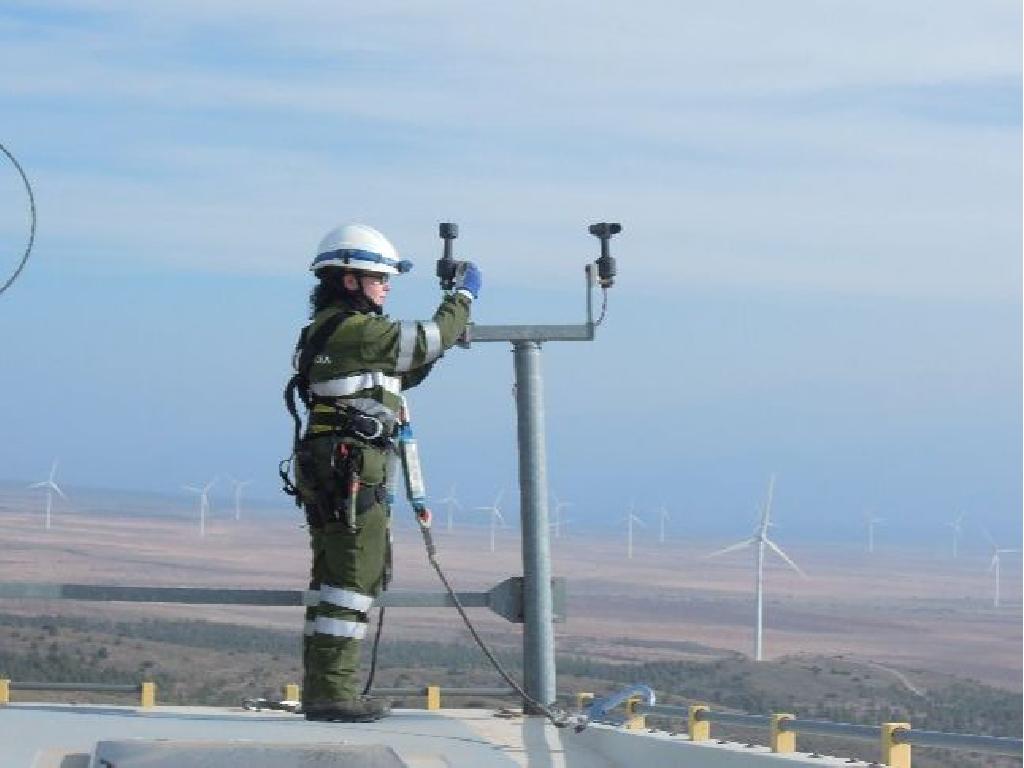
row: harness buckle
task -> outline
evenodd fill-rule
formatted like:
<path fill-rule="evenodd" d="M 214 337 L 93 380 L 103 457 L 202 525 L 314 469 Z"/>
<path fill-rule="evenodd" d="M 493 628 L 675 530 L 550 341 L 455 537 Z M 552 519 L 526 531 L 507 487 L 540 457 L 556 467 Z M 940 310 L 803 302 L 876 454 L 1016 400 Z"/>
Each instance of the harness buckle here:
<path fill-rule="evenodd" d="M 376 417 L 364 414 L 353 414 L 351 421 L 351 428 L 353 433 L 357 438 L 370 442 L 378 439 L 384 436 L 385 432 L 385 426 L 383 421 Z M 372 428 L 372 432 L 365 431 L 368 426 Z"/>

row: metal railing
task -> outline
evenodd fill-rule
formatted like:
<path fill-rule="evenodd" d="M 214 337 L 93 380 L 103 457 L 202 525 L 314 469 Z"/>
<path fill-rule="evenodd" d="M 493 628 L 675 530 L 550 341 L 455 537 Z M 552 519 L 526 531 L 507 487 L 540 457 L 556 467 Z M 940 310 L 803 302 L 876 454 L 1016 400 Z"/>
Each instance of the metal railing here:
<path fill-rule="evenodd" d="M 27 582 L 0 582 L 0 599 L 33 599 L 111 602 L 166 603 L 201 605 L 247 605 L 269 607 L 285 607 L 316 606 L 319 601 L 319 593 L 313 590 L 137 586 L 128 585 L 71 584 Z M 463 591 L 455 593 L 465 608 L 487 608 L 513 623 L 523 623 L 525 613 L 522 577 L 510 577 L 486 591 Z M 455 603 L 447 593 L 400 590 L 382 592 L 375 600 L 377 605 L 390 608 L 452 607 Z M 564 577 L 550 578 L 554 621 L 565 620 L 566 581 Z"/>
<path fill-rule="evenodd" d="M 691 742 L 711 740 L 710 725 L 714 723 L 751 728 L 766 728 L 769 733 L 769 746 L 774 753 L 791 753 L 796 751 L 795 738 L 796 734 L 809 734 L 874 741 L 881 745 L 881 762 L 894 768 L 910 768 L 910 746 L 939 748 L 1024 758 L 1024 741 L 1014 738 L 915 730 L 909 723 L 893 722 L 872 726 L 798 718 L 788 713 L 761 715 L 715 711 L 705 705 L 678 706 L 647 704 L 639 697 L 632 697 L 625 702 L 626 717 L 616 721 L 632 729 L 644 728 L 646 715 L 683 719 Z M 577 705 L 583 710 L 593 694 L 577 694 Z"/>
<path fill-rule="evenodd" d="M 0 706 L 10 703 L 10 692 L 32 691 L 39 692 L 78 692 L 101 693 L 130 693 L 139 695 L 139 706 L 143 708 L 150 708 L 156 705 L 156 684 L 150 680 L 132 684 L 110 684 L 79 682 L 36 682 L 14 681 L 6 679 L 0 679 Z"/>

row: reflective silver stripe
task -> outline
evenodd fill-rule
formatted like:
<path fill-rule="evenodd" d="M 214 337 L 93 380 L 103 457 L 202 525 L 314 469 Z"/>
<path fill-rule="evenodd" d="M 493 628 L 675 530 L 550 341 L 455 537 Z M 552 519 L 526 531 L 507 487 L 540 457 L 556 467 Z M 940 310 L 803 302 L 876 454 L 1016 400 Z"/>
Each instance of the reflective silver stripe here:
<path fill-rule="evenodd" d="M 430 321 L 421 324 L 424 332 L 426 343 L 426 350 L 425 363 L 430 363 L 437 359 L 443 351 L 441 341 L 441 335 L 439 327 L 436 322 Z"/>
<path fill-rule="evenodd" d="M 368 611 L 373 605 L 373 598 L 354 591 L 349 590 L 325 584 L 322 584 L 320 590 L 320 600 L 335 606 L 346 608 L 364 613 Z"/>
<path fill-rule="evenodd" d="M 317 617 L 314 622 L 315 632 L 318 634 L 328 635 L 338 637 L 361 639 L 365 636 L 367 628 L 367 624 L 358 622 L 349 621 L 327 617 Z"/>
<path fill-rule="evenodd" d="M 303 632 L 304 636 L 312 636 L 315 632 L 315 622 L 311 620 L 306 620 L 304 623 L 304 628 Z"/>
<path fill-rule="evenodd" d="M 395 370 L 400 373 L 408 371 L 412 366 L 417 337 L 417 333 L 416 324 L 412 323 L 404 322 L 400 324 L 399 344 Z"/>
<path fill-rule="evenodd" d="M 400 378 L 388 376 L 379 371 L 375 371 L 327 380 L 313 383 L 310 388 L 314 395 L 328 397 L 338 397 L 351 395 L 363 390 L 375 387 L 383 387 L 385 391 L 395 394 L 399 394 L 401 390 L 401 382 Z"/>

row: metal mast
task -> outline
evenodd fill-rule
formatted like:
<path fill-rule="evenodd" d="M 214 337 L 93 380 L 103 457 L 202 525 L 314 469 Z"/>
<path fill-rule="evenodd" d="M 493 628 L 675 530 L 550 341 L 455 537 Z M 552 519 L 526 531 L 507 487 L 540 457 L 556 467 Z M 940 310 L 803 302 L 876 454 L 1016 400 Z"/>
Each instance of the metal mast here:
<path fill-rule="evenodd" d="M 592 294 L 595 280 L 605 292 L 614 283 L 615 263 L 610 254 L 609 239 L 622 230 L 619 223 L 601 223 L 590 225 L 589 232 L 601 241 L 601 257 L 595 260 L 597 275 L 592 264 L 586 264 L 587 308 L 586 323 L 578 325 L 471 325 L 466 331 L 465 346 L 481 342 L 510 342 L 513 350 L 517 415 L 517 428 L 522 538 L 524 625 L 523 654 L 526 694 L 545 704 L 554 704 L 556 691 L 548 507 L 548 495 L 541 353 L 541 344 L 550 341 L 592 341 L 604 314 L 595 322 L 592 315 Z M 442 222 L 439 233 L 444 242 L 444 254 L 438 262 L 437 273 L 445 288 L 458 263 L 452 257 L 452 242 L 458 235 L 457 225 Z"/>

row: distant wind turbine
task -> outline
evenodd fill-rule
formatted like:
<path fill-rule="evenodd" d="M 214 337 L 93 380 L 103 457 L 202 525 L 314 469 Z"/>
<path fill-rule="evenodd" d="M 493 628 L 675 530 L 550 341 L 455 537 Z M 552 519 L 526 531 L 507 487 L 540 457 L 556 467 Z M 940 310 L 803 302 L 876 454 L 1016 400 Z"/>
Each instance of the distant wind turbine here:
<path fill-rule="evenodd" d="M 665 539 L 665 524 L 670 518 L 666 508 L 663 506 L 658 509 L 659 529 L 659 543 L 664 543 Z"/>
<path fill-rule="evenodd" d="M 562 509 L 572 506 L 572 503 L 560 500 L 556 494 L 552 493 L 554 503 L 552 510 L 554 520 L 550 525 L 554 532 L 554 538 L 560 538 L 563 522 L 561 513 Z"/>
<path fill-rule="evenodd" d="M 200 536 L 205 537 L 206 520 L 209 510 L 209 504 L 208 493 L 217 480 L 216 477 L 201 488 L 193 486 L 183 486 L 183 489 L 198 494 L 200 502 Z"/>
<path fill-rule="evenodd" d="M 869 511 L 865 513 L 865 523 L 867 531 L 867 550 L 869 554 L 873 554 L 874 550 L 874 528 L 876 524 L 884 522 L 884 519 L 876 516 Z"/>
<path fill-rule="evenodd" d="M 241 493 L 243 488 L 252 482 L 248 480 L 243 481 L 232 478 L 232 482 L 234 487 L 234 492 L 235 520 L 239 522 L 241 511 Z"/>
<path fill-rule="evenodd" d="M 31 484 L 28 488 L 46 488 L 45 529 L 49 530 L 51 526 L 53 494 L 55 492 L 66 500 L 67 498 L 65 494 L 55 482 L 55 476 L 59 461 L 55 459 L 52 464 L 51 471 L 47 480 Z"/>
<path fill-rule="evenodd" d="M 771 524 L 770 516 L 775 480 L 775 475 L 771 474 L 769 483 L 767 499 L 763 509 L 761 520 L 752 537 L 709 554 L 706 558 L 714 557 L 751 546 L 755 547 L 755 581 L 756 613 L 754 655 L 755 661 L 762 661 L 764 574 L 764 559 L 766 546 L 777 554 L 785 563 L 802 576 L 807 577 L 790 557 L 783 552 L 776 544 L 767 537 L 767 530 Z"/>
<path fill-rule="evenodd" d="M 495 539 L 496 529 L 500 521 L 501 526 L 505 526 L 505 520 L 501 513 L 499 505 L 504 490 L 498 492 L 494 504 L 487 506 L 476 507 L 476 510 L 490 512 L 490 553 L 495 552 Z"/>
<path fill-rule="evenodd" d="M 627 534 L 627 559 L 633 559 L 633 524 L 638 524 L 642 527 L 646 527 L 646 523 L 634 514 L 634 504 L 631 502 L 626 519 L 628 533 Z"/>
<path fill-rule="evenodd" d="M 454 510 L 462 510 L 461 505 L 456 496 L 456 487 L 452 485 L 446 497 L 442 498 L 437 501 L 437 505 L 443 505 L 446 509 L 447 530 L 451 531 L 453 527 L 453 514 Z"/>
<path fill-rule="evenodd" d="M 993 607 L 997 608 L 1000 607 L 1000 562 L 1002 554 L 1016 553 L 1019 550 L 1008 548 L 999 548 L 990 534 L 987 529 L 982 529 L 991 546 L 992 554 L 988 571 L 994 573 L 994 592 Z"/>
<path fill-rule="evenodd" d="M 958 544 L 962 531 L 962 525 L 964 517 L 964 513 L 961 513 L 952 521 L 945 524 L 953 530 L 953 542 L 952 553 L 953 559 L 957 559 L 958 555 Z"/>

